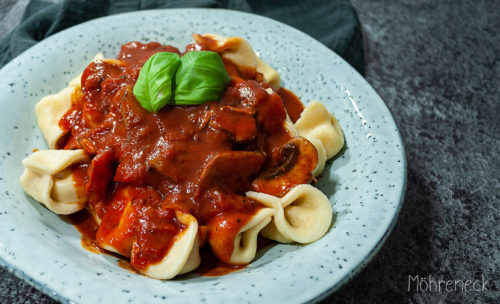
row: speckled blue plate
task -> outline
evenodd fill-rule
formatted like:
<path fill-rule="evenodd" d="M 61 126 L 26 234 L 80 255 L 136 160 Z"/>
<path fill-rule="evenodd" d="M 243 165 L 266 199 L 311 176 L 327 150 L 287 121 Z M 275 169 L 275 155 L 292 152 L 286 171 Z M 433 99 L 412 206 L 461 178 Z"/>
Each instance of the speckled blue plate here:
<path fill-rule="evenodd" d="M 405 181 L 405 158 L 400 136 L 390 113 L 381 99 L 359 74 L 337 55 L 315 40 L 301 32 L 278 22 L 254 15 L 226 10 L 179 9 L 138 12 L 102 18 L 76 26 L 50 37 L 25 52 L 0 70 L 0 108 L 1 114 L 0 163 L 0 263 L 55 299 L 69 303 L 154 303 L 205 302 L 209 303 L 274 302 L 299 303 L 319 300 L 335 290 L 360 271 L 380 247 L 393 227 L 402 203 Z M 241 271 L 219 277 L 200 277 L 192 273 L 169 281 L 158 281 L 132 273 L 119 267 L 116 258 L 92 253 L 82 248 L 79 234 L 73 226 L 24 194 L 18 180 L 23 168 L 21 162 L 34 148 L 45 149 L 46 145 L 37 126 L 34 106 L 41 97 L 57 92 L 73 77 L 81 72 L 96 53 L 103 52 L 106 57 L 116 57 L 121 45 L 132 40 L 155 41 L 183 48 L 191 40 L 191 34 L 207 32 L 246 37 L 265 61 L 280 72 L 285 87 L 291 89 L 306 103 L 314 98 L 322 101 L 339 120 L 346 136 L 346 149 L 336 160 L 329 162 L 317 186 L 329 197 L 335 212 L 335 224 L 321 240 L 305 246 L 278 245 L 259 253 L 257 259 Z"/>

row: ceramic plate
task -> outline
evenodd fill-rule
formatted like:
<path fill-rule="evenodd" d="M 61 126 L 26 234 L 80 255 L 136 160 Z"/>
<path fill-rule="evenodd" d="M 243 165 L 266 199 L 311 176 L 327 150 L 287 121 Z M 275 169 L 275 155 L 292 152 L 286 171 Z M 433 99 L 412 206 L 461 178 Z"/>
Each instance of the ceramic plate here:
<path fill-rule="evenodd" d="M 136 12 L 97 19 L 74 27 L 54 35 L 31 48 L 0 70 L 0 109 L 2 117 L 0 124 L 3 134 L 0 139 L 0 198 L 0 263 L 31 284 L 58 300 L 70 303 L 163 303 L 167 298 L 171 303 L 188 302 L 206 303 L 275 302 L 299 303 L 319 300 L 337 289 L 360 270 L 378 250 L 393 227 L 402 203 L 405 181 L 405 163 L 403 146 L 396 125 L 382 100 L 360 75 L 336 54 L 309 36 L 284 24 L 255 15 L 225 10 L 179 9 Z M 335 212 L 335 223 L 323 238 L 309 245 L 276 245 L 258 254 L 257 259 L 241 271 L 219 277 L 200 277 L 192 273 L 169 281 L 158 281 L 119 268 L 115 257 L 92 253 L 82 248 L 79 234 L 73 226 L 24 194 L 19 182 L 23 167 L 21 162 L 34 148 L 43 149 L 47 147 L 37 126 L 34 106 L 40 98 L 64 88 L 69 80 L 82 71 L 96 53 L 103 52 L 106 57 L 116 57 L 121 45 L 132 40 L 157 41 L 182 48 L 192 40 L 191 33 L 207 33 L 246 37 L 263 60 L 280 72 L 283 86 L 295 92 L 305 103 L 314 99 L 321 100 L 338 119 L 346 136 L 346 148 L 340 156 L 329 162 L 317 186 L 329 197 Z"/>

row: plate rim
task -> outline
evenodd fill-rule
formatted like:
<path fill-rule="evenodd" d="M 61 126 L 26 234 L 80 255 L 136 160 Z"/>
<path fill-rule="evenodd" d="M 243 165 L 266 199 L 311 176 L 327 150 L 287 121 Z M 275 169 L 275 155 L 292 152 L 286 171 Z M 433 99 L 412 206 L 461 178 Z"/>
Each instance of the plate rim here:
<path fill-rule="evenodd" d="M 48 37 L 38 42 L 12 59 L 0 69 L 0 74 L 34 48 L 41 44 L 48 43 L 54 40 L 75 28 L 106 19 L 118 18 L 124 15 L 148 14 L 153 12 L 166 11 L 218 11 L 223 13 L 240 14 L 245 15 L 251 18 L 261 18 L 271 22 L 278 23 L 289 30 L 294 31 L 311 39 L 318 43 L 324 49 L 334 54 L 342 63 L 350 68 L 356 79 L 363 83 L 364 88 L 368 89 L 372 95 L 378 97 L 380 106 L 384 107 L 390 115 L 390 119 L 396 128 L 396 132 L 402 164 L 400 185 L 401 189 L 399 196 L 399 200 L 390 223 L 376 243 L 374 247 L 364 255 L 361 262 L 329 288 L 321 293 L 310 298 L 309 302 L 315 303 L 319 302 L 335 292 L 349 281 L 358 275 L 372 260 L 380 250 L 396 226 L 402 207 L 403 207 L 407 184 L 407 164 L 405 148 L 400 131 L 392 113 L 387 105 L 375 90 L 360 73 L 345 60 L 334 51 L 326 46 L 318 40 L 306 33 L 280 21 L 261 15 L 242 11 L 220 8 L 168 8 L 166 9 L 152 9 L 135 11 L 104 16 L 86 21 L 67 28 Z M 32 278 L 19 266 L 5 261 L 0 253 L 0 265 L 5 269 L 27 283 L 55 300 L 65 303 L 71 303 L 73 300 L 67 297 L 40 281 Z"/>

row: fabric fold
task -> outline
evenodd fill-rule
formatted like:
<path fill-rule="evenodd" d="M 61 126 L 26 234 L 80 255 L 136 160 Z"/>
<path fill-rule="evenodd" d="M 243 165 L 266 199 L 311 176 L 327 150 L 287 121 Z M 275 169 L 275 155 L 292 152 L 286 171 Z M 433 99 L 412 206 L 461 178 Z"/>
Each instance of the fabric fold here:
<path fill-rule="evenodd" d="M 0 47 L 0 68 L 15 57 L 40 41 L 60 31 L 75 25 L 97 18 L 110 15 L 148 9 L 189 8 L 216 8 L 231 9 L 265 16 L 282 22 L 303 31 L 318 40 L 341 56 L 361 73 L 365 72 L 361 30 L 355 9 L 349 1 L 341 0 L 323 1 L 319 0 L 303 1 L 288 1 L 282 0 L 274 1 L 222 0 L 191 0 L 187 1 L 173 0 L 128 0 L 124 1 L 110 0 L 67 0 L 56 3 L 40 0 L 31 0 L 27 7 L 21 22 L 11 33 L 1 40 Z"/>

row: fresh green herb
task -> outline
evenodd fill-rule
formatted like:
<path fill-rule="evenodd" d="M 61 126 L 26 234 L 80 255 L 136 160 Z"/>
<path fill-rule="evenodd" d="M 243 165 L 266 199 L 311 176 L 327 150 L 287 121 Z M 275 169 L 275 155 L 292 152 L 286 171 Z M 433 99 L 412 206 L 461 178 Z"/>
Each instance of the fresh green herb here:
<path fill-rule="evenodd" d="M 133 89 L 133 93 L 143 108 L 151 112 L 156 113 L 169 102 L 172 96 L 173 89 L 173 85 L 175 74 L 180 64 L 180 60 L 178 54 L 167 52 L 162 52 L 152 55 L 145 63 L 140 72 L 136 83 Z"/>
<path fill-rule="evenodd" d="M 181 59 L 176 53 L 163 52 L 157 53 L 151 56 L 145 63 L 140 72 L 136 83 L 133 89 L 133 93 L 143 108 L 151 112 L 156 113 L 163 107 L 169 103 L 180 105 L 188 105 L 201 104 L 207 101 L 219 100 L 222 96 L 230 80 L 230 78 L 220 57 L 217 53 L 208 51 L 193 51 L 186 53 Z"/>
<path fill-rule="evenodd" d="M 175 104 L 180 105 L 184 105 L 201 104 L 207 101 L 216 100 L 221 98 L 230 80 L 230 78 L 220 57 L 217 53 L 208 51 L 194 51 L 186 53 L 181 59 L 181 62 L 175 77 Z"/>

